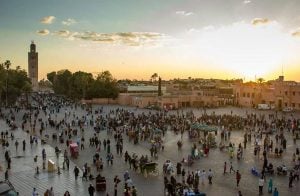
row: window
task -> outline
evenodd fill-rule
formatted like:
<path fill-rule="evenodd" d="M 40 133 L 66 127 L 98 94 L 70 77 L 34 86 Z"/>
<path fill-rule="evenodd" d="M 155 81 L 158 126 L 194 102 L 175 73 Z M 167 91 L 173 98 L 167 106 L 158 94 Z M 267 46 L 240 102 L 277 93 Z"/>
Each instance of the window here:
<path fill-rule="evenodd" d="M 288 92 L 286 90 L 285 93 L 286 97 L 288 94 Z"/>
<path fill-rule="evenodd" d="M 250 97 L 250 93 L 247 93 L 247 97 L 249 98 Z"/>
<path fill-rule="evenodd" d="M 285 104 L 285 107 L 289 106 L 288 105 L 287 101 Z"/>
<path fill-rule="evenodd" d="M 295 107 L 295 103 L 292 103 L 292 107 Z"/>
<path fill-rule="evenodd" d="M 296 91 L 293 91 L 293 95 L 294 97 L 296 93 L 294 92 Z"/>

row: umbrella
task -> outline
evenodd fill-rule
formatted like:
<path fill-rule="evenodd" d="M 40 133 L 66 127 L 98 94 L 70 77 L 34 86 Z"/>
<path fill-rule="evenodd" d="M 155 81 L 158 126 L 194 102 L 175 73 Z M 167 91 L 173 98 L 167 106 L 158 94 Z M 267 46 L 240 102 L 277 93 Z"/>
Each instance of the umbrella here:
<path fill-rule="evenodd" d="M 195 123 L 191 125 L 192 130 L 193 129 L 196 129 L 200 131 L 204 131 L 207 130 L 209 126 L 205 124 L 197 123 Z"/>
<path fill-rule="evenodd" d="M 158 134 L 162 132 L 162 130 L 157 128 L 153 130 L 153 132 Z"/>

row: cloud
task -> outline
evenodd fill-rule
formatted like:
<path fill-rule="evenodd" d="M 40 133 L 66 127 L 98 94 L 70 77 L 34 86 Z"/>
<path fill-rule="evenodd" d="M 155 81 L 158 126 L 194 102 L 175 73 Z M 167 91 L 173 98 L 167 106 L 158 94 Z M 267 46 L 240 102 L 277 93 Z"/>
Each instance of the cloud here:
<path fill-rule="evenodd" d="M 43 18 L 40 20 L 41 23 L 46 24 L 52 24 L 54 22 L 55 18 L 55 16 L 47 16 Z"/>
<path fill-rule="evenodd" d="M 243 2 L 244 4 L 248 4 L 252 2 L 249 0 L 244 0 Z"/>
<path fill-rule="evenodd" d="M 270 22 L 267 18 L 255 18 L 251 21 L 252 25 L 261 25 L 266 24 Z"/>
<path fill-rule="evenodd" d="M 295 30 L 290 34 L 294 37 L 299 37 L 300 39 L 300 28 L 299 28 Z"/>
<path fill-rule="evenodd" d="M 62 24 L 68 26 L 72 25 L 78 22 L 74 19 L 70 18 L 69 18 L 66 20 L 62 21 Z"/>
<path fill-rule="evenodd" d="M 106 33 L 102 33 L 87 31 L 85 32 L 68 32 L 68 36 L 64 36 L 66 37 L 70 40 L 80 40 L 89 41 L 97 43 L 121 44 L 129 46 L 137 46 L 155 43 L 156 42 L 160 39 L 166 35 L 164 35 L 159 33 L 151 32 L 128 32 Z M 57 31 L 60 33 L 56 33 L 57 36 L 66 35 L 64 31 Z"/>
<path fill-rule="evenodd" d="M 60 31 L 56 31 L 52 34 L 62 37 L 67 37 L 72 33 L 70 31 L 66 30 L 58 30 Z"/>
<path fill-rule="evenodd" d="M 210 25 L 203 27 L 203 30 L 206 31 L 210 31 L 215 29 L 216 28 L 212 25 Z"/>
<path fill-rule="evenodd" d="M 47 29 L 44 29 L 36 31 L 37 34 L 40 35 L 44 36 L 49 34 L 51 32 Z"/>
<path fill-rule="evenodd" d="M 195 14 L 193 12 L 179 11 L 174 12 L 178 15 L 185 16 L 190 16 Z"/>

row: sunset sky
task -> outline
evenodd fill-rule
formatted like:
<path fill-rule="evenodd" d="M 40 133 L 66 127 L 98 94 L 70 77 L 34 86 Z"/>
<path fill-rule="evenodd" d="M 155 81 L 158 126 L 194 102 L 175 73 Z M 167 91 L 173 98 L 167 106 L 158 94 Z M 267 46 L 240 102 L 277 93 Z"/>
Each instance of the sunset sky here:
<path fill-rule="evenodd" d="M 64 69 L 75 71 L 79 70 L 96 73 L 107 69 L 118 79 L 124 78 L 149 80 L 151 75 L 156 72 L 165 79 L 194 77 L 227 79 L 234 78 L 244 78 L 249 81 L 259 77 L 267 79 L 275 79 L 283 71 L 286 79 L 300 81 L 300 0 L 295 0 L 0 0 L 0 61 L 11 60 L 13 66 L 20 66 L 27 70 L 27 54 L 31 40 L 35 41 L 39 55 L 39 79 L 46 78 L 47 73 Z"/>

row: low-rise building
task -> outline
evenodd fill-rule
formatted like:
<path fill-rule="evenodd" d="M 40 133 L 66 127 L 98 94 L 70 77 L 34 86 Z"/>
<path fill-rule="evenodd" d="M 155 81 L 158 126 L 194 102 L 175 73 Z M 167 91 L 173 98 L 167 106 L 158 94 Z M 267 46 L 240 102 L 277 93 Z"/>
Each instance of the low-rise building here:
<path fill-rule="evenodd" d="M 300 110 L 300 83 L 293 81 L 284 81 L 284 77 L 280 76 L 277 80 L 269 81 L 265 83 L 256 83 L 252 82 L 246 83 L 242 83 L 238 84 L 234 87 L 235 103 L 240 106 L 249 107 L 257 107 L 258 104 L 267 104 L 275 109 L 282 110 L 283 108 L 290 107 L 297 110 Z"/>

